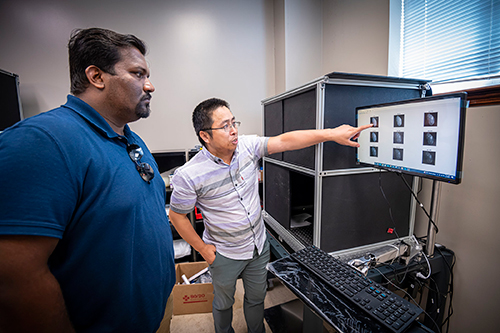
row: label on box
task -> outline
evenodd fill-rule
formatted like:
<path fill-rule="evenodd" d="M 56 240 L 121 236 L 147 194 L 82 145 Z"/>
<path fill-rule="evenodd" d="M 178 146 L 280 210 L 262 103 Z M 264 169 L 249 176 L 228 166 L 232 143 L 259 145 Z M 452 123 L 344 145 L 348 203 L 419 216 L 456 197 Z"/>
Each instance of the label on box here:
<path fill-rule="evenodd" d="M 208 300 L 205 294 L 204 293 L 202 294 L 185 294 L 182 299 L 183 299 L 183 304 L 197 303 L 208 302 Z"/>

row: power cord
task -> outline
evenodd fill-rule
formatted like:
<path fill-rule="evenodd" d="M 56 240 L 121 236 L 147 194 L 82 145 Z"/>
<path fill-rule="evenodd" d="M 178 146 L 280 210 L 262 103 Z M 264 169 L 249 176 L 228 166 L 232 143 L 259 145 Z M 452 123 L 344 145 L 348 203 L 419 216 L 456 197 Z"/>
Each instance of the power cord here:
<path fill-rule="evenodd" d="M 441 300 L 442 296 L 446 300 L 447 296 L 450 295 L 450 300 L 447 317 L 443 319 L 441 326 L 440 328 L 432 317 L 428 313 L 424 311 L 426 315 L 440 331 L 446 323 L 446 333 L 449 333 L 449 328 L 450 318 L 453 313 L 453 308 L 452 304 L 453 296 L 453 277 L 452 270 L 455 263 L 455 257 L 453 253 L 453 261 L 451 267 L 440 248 L 439 243 L 436 248 L 445 262 L 450 274 L 450 279 L 449 290 L 445 292 L 441 292 L 437 283 L 431 276 L 432 274 L 430 262 L 425 254 L 421 250 L 420 252 L 427 264 L 428 274 L 425 276 L 419 272 L 415 275 L 420 279 L 414 280 L 418 285 L 420 296 L 420 302 L 417 303 L 415 299 L 403 289 L 394 284 L 389 278 L 382 273 L 378 267 L 385 266 L 392 268 L 395 275 L 394 279 L 398 285 L 402 285 L 405 279 L 409 269 L 409 265 L 411 261 L 415 260 L 418 256 L 413 257 L 408 264 L 401 280 L 400 278 L 400 274 L 396 274 L 396 270 L 392 265 L 385 263 L 381 263 L 377 266 L 372 268 L 377 270 L 387 282 L 381 283 L 381 285 L 386 285 L 390 284 L 405 293 L 407 298 L 412 301 L 417 305 L 421 303 L 423 295 L 422 287 L 437 294 L 437 299 L 436 299 L 438 310 L 441 306 Z M 428 280 L 431 282 L 426 283 L 421 280 Z M 422 266 L 422 263 L 418 264 Z M 434 288 L 431 287 L 432 284 Z"/>
<path fill-rule="evenodd" d="M 438 331 L 438 333 L 441 333 L 441 330 L 439 326 L 429 314 L 423 309 L 420 306 L 412 296 L 405 290 L 399 287 L 392 282 L 376 267 L 374 267 L 381 275 L 384 279 L 388 281 L 392 286 L 401 291 L 407 296 L 411 299 L 412 302 L 420 308 L 421 308 L 424 313 L 434 324 Z"/>
<path fill-rule="evenodd" d="M 424 254 L 426 253 L 421 252 L 422 255 L 426 261 L 428 265 L 428 275 L 426 276 L 419 272 L 417 272 L 416 276 L 419 278 L 426 280 L 430 278 L 431 274 L 431 266 L 429 261 L 427 257 L 428 256 Z"/>
<path fill-rule="evenodd" d="M 450 274 L 450 279 L 447 290 L 443 292 L 440 291 L 437 283 L 431 278 L 428 279 L 432 282 L 436 289 L 431 288 L 430 284 L 423 283 L 422 286 L 435 293 L 440 296 L 437 300 L 440 305 L 441 301 L 441 297 L 443 297 L 446 304 L 448 297 L 449 301 L 447 315 L 442 322 L 441 326 L 442 330 L 446 324 L 446 333 L 450 332 L 449 331 L 450 319 L 453 314 L 453 297 L 454 293 L 453 272 L 453 268 L 456 262 L 456 257 L 454 252 L 439 244 L 435 244 L 435 249 L 440 253 L 441 257 L 445 264 Z M 443 254 L 444 249 L 445 251 L 452 255 L 451 266 L 447 259 L 444 253 Z M 421 237 L 420 240 L 422 240 L 426 237 Z"/>
<path fill-rule="evenodd" d="M 401 173 L 397 172 L 396 174 L 402 179 L 406 186 L 409 190 L 412 195 L 418 203 L 434 227 L 437 235 L 439 230 L 436 224 L 432 219 L 422 203 L 420 201 L 417 196 L 411 188 L 406 180 Z"/>
<path fill-rule="evenodd" d="M 389 212 L 390 218 L 394 227 L 392 228 L 398 240 L 400 240 L 400 238 L 397 232 L 396 228 L 396 224 L 393 217 L 391 205 L 387 198 L 382 186 L 381 176 L 382 172 L 380 169 L 379 174 L 378 180 L 379 184 L 379 188 L 384 198 L 387 203 L 389 208 Z"/>

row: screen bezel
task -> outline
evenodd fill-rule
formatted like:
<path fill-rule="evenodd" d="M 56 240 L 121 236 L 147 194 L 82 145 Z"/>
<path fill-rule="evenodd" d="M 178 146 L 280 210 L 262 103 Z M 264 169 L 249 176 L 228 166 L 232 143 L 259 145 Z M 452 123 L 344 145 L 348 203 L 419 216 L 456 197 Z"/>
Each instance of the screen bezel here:
<path fill-rule="evenodd" d="M 455 93 L 439 95 L 395 102 L 379 104 L 357 107 L 355 112 L 356 126 L 365 125 L 367 124 L 358 124 L 358 115 L 360 111 L 367 109 L 398 105 L 402 105 L 420 103 L 424 103 L 430 101 L 446 99 L 460 99 L 458 138 L 457 157 L 454 178 L 448 178 L 420 172 L 416 172 L 409 170 L 403 170 L 391 167 L 378 165 L 374 163 L 360 162 L 358 152 L 358 148 L 356 148 L 356 161 L 358 165 L 374 167 L 375 168 L 426 178 L 453 184 L 460 184 L 462 180 L 463 155 L 464 151 L 465 125 L 465 121 L 467 105 L 467 92 L 461 92 L 459 93 Z"/>

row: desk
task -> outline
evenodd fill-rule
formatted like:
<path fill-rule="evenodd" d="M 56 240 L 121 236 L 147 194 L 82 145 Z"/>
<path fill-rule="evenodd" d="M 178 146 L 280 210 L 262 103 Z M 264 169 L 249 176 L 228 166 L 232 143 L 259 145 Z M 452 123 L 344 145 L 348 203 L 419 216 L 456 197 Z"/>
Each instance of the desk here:
<path fill-rule="evenodd" d="M 303 318 L 303 332 L 311 333 L 316 332 L 323 332 L 323 320 L 340 332 L 349 333 L 364 333 L 375 332 L 379 333 L 388 332 L 375 321 L 365 315 L 364 312 L 352 306 L 318 278 L 304 269 L 296 262 L 288 257 L 284 257 L 269 264 L 268 269 L 286 285 L 305 305 Z M 387 276 L 398 276 L 398 274 L 408 274 L 418 268 L 416 264 L 407 266 L 396 267 L 385 267 L 380 271 Z M 417 322 L 405 332 L 434 332 Z M 435 266 L 436 270 L 434 274 L 445 274 L 447 270 L 442 267 L 438 269 L 439 261 L 437 260 L 431 261 L 431 266 Z M 373 280 L 382 279 L 381 273 L 372 270 L 368 276 Z M 437 312 L 442 318 L 443 310 Z M 441 304 L 443 308 L 445 304 Z"/>

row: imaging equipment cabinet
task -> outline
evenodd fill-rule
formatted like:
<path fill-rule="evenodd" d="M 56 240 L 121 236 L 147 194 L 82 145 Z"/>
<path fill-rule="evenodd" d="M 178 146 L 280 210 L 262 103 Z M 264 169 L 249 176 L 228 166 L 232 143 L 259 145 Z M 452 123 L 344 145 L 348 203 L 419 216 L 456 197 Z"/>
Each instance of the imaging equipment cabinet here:
<path fill-rule="evenodd" d="M 402 180 L 396 174 L 356 165 L 356 148 L 343 146 L 333 142 L 326 142 L 304 149 L 270 155 L 263 159 L 264 178 L 263 201 L 263 215 L 268 229 L 290 248 L 295 251 L 312 244 L 330 253 L 341 253 L 346 249 L 363 249 L 375 244 L 391 244 L 399 237 L 403 239 L 413 236 L 416 203 Z M 263 109 L 264 136 L 273 136 L 293 130 L 333 128 L 343 124 L 356 125 L 355 112 L 356 107 L 430 96 L 431 90 L 427 80 L 408 79 L 380 76 L 339 73 L 334 72 L 302 86 L 262 101 Z M 417 186 L 417 177 L 405 176 L 409 183 Z"/>

